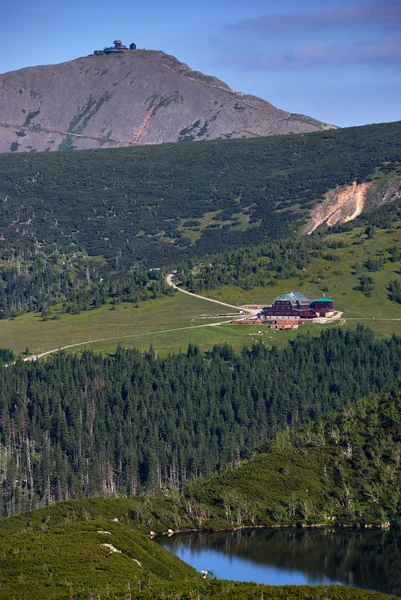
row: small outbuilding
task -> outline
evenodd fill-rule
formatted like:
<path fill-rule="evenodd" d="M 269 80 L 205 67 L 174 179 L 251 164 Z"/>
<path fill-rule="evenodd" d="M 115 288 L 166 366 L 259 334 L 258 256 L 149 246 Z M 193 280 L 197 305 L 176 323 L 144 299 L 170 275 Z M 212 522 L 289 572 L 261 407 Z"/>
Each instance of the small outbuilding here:
<path fill-rule="evenodd" d="M 315 310 L 318 316 L 323 317 L 328 317 L 333 315 L 334 311 L 334 301 L 327 298 L 323 297 L 316 300 L 312 301 L 310 306 Z"/>

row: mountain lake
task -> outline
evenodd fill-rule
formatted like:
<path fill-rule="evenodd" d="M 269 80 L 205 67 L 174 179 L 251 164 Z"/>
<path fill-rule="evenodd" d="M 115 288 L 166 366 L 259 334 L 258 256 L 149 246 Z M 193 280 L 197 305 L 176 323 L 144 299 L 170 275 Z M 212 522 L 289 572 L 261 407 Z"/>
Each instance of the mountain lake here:
<path fill-rule="evenodd" d="M 244 529 L 239 531 L 230 532 L 181 534 L 156 538 L 157 542 L 200 571 L 212 571 L 218 578 L 242 581 L 251 581 L 271 585 L 345 585 L 394 595 L 401 596 L 401 532 L 374 530 L 334 529 Z"/>

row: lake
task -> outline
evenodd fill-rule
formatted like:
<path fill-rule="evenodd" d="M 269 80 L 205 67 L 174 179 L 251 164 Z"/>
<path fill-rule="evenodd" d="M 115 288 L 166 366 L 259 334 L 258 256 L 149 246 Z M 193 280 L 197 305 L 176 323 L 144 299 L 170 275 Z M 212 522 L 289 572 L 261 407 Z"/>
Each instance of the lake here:
<path fill-rule="evenodd" d="M 232 532 L 177 534 L 169 538 L 165 537 L 157 538 L 157 542 L 199 570 L 211 570 L 218 578 L 242 581 L 252 581 L 272 585 L 323 585 L 338 584 L 358 587 L 394 595 L 401 596 L 401 532 L 370 530 L 336 530 L 310 529 L 306 530 L 290 529 L 253 529 Z"/>

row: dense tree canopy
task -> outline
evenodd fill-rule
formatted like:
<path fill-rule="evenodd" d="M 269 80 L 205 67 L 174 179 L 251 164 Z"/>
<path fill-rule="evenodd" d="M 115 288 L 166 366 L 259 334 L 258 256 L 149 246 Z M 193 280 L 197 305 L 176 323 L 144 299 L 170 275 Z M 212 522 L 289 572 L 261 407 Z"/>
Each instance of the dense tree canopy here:
<path fill-rule="evenodd" d="M 330 189 L 358 180 L 363 181 L 379 167 L 387 171 L 399 164 L 401 122 L 300 135 L 206 142 L 192 145 L 179 144 L 98 151 L 83 151 L 68 153 L 0 154 L 0 225 L 2 232 L 0 243 L 1 258 L 7 259 L 35 251 L 47 252 L 81 250 L 92 256 L 102 256 L 113 265 L 130 266 L 134 260 L 143 259 L 151 267 L 170 264 L 186 256 L 203 254 L 257 243 L 292 235 L 306 218 L 309 208 Z"/>
<path fill-rule="evenodd" d="M 401 374 L 401 339 L 375 340 L 372 332 L 359 326 L 355 332 L 333 329 L 325 331 L 319 338 L 300 336 L 287 347 L 268 349 L 262 343 L 237 354 L 228 345 L 216 346 L 212 352 L 203 355 L 197 347 L 190 346 L 187 353 L 158 358 L 153 351 L 118 350 L 115 356 L 105 357 L 88 352 L 80 356 L 60 354 L 47 362 L 18 362 L 13 366 L 0 368 L 0 452 L 3 483 L 1 510 L 8 514 L 46 502 L 84 495 L 109 494 L 119 491 L 134 494 L 143 488 L 154 489 L 163 486 L 178 486 L 194 476 L 217 470 L 245 455 L 284 427 L 297 425 L 342 405 L 346 402 L 386 388 Z"/>

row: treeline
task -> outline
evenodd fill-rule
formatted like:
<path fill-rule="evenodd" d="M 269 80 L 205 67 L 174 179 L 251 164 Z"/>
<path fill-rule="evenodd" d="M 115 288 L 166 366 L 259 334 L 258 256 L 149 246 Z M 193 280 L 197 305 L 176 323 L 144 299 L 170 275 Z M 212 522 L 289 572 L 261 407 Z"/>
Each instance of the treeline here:
<path fill-rule="evenodd" d="M 48 256 L 41 252 L 31 259 L 26 257 L 16 257 L 0 266 L 0 319 L 15 317 L 26 312 L 41 312 L 44 319 L 53 318 L 62 312 L 77 313 L 99 307 L 108 302 L 116 303 L 123 302 L 137 303 L 150 298 L 157 298 L 164 294 L 172 294 L 171 289 L 166 285 L 162 271 L 150 270 L 139 264 L 125 272 L 111 271 L 109 266 L 91 261 L 84 255 L 70 255 L 55 253 Z M 55 312 L 52 307 L 61 303 L 62 307 Z"/>
<path fill-rule="evenodd" d="M 298 425 L 341 406 L 346 402 L 387 388 L 401 373 L 401 338 L 375 340 L 372 332 L 360 326 L 355 332 L 338 329 L 327 330 L 318 338 L 303 335 L 283 349 L 268 349 L 261 344 L 236 354 L 229 345 L 217 346 L 204 356 L 197 347 L 190 346 L 186 354 L 171 355 L 164 359 L 158 358 L 152 350 L 143 354 L 137 350 L 118 350 L 114 356 L 105 357 L 86 352 L 81 356 L 59 355 L 47 362 L 20 362 L 0 370 L 0 465 L 2 481 L 0 506 L 3 516 L 62 499 L 116 493 L 135 494 L 144 489 L 159 489 L 165 486 L 180 486 L 188 480 L 233 464 L 284 427 Z"/>
<path fill-rule="evenodd" d="M 308 211 L 328 190 L 357 180 L 364 181 L 379 167 L 385 173 L 398 168 L 401 144 L 401 122 L 327 131 L 307 135 L 283 136 L 242 140 L 220 140 L 196 144 L 171 144 L 158 146 L 64 153 L 4 154 L 0 156 L 0 199 L 2 203 L 0 251 L 4 259 L 14 251 L 25 251 L 40 247 L 48 251 L 84 251 L 91 256 L 102 256 L 113 266 L 118 259 L 121 269 L 129 269 L 134 260 L 144 260 L 147 266 L 156 267 L 176 262 L 187 256 L 198 256 L 260 243 L 293 235 L 308 215 Z M 205 225 L 196 244 L 191 244 L 190 227 L 185 225 L 217 211 L 221 223 L 211 229 Z M 236 219 L 241 214 L 248 218 L 240 228 Z"/>
<path fill-rule="evenodd" d="M 310 264 L 317 258 L 329 252 L 329 247 L 324 240 L 317 236 L 305 236 L 298 238 L 290 238 L 254 246 L 250 246 L 236 250 L 232 250 L 208 256 L 197 264 L 193 261 L 181 262 L 177 270 L 177 278 L 183 287 L 194 292 L 201 292 L 212 289 L 222 285 L 232 285 L 248 289 L 258 286 L 273 286 L 280 280 L 298 276 L 301 280 L 307 276 L 306 272 Z"/>

